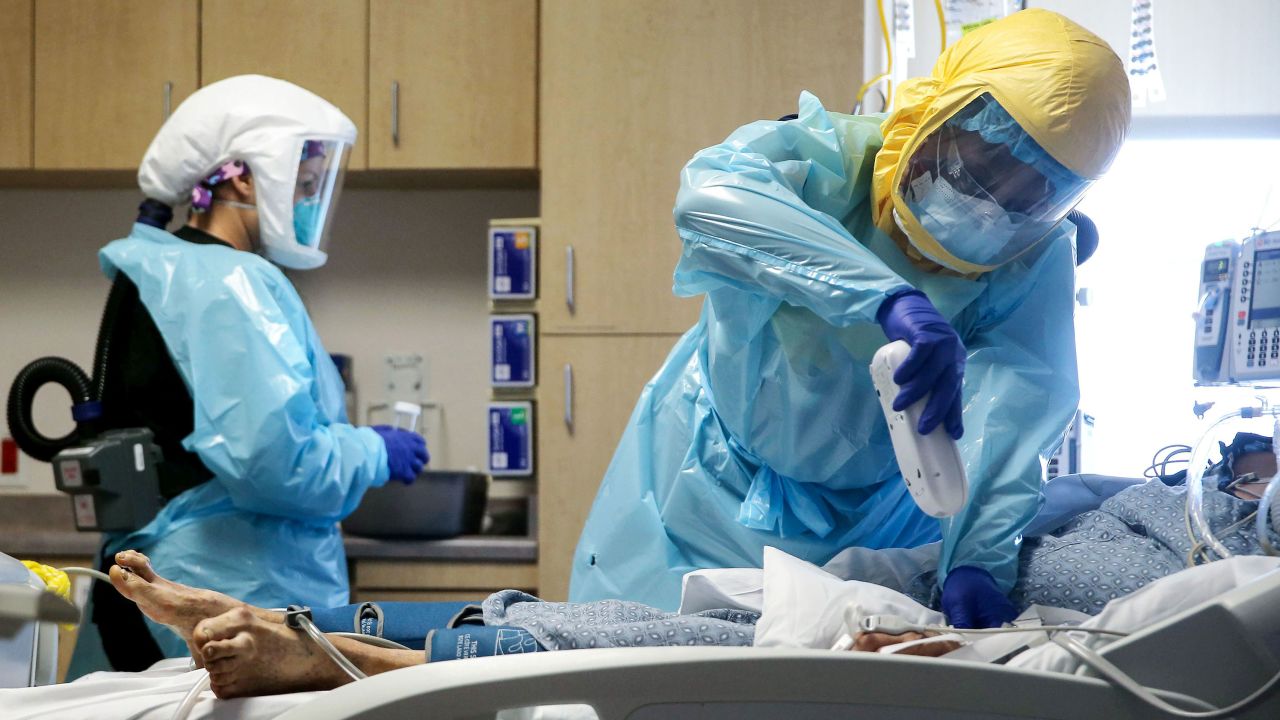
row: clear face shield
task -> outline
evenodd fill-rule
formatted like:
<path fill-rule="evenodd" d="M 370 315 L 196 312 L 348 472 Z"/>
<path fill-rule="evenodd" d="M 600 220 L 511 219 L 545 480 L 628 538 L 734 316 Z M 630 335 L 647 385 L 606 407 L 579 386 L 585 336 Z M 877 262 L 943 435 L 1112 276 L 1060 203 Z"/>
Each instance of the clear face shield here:
<path fill-rule="evenodd" d="M 1009 262 L 1042 240 L 1075 206 L 1092 183 L 1057 162 L 988 94 L 981 95 L 951 117 L 916 147 L 901 174 L 896 195 L 919 226 L 899 219 L 914 246 L 933 261 L 962 272 L 982 272 Z M 937 245 L 917 237 L 921 228 Z"/>
<path fill-rule="evenodd" d="M 320 251 L 324 251 L 333 216 L 333 209 L 336 205 L 340 194 L 350 147 L 347 142 L 330 140 L 304 140 L 293 195 L 293 216 L 292 221 L 295 239 L 298 245 Z"/>

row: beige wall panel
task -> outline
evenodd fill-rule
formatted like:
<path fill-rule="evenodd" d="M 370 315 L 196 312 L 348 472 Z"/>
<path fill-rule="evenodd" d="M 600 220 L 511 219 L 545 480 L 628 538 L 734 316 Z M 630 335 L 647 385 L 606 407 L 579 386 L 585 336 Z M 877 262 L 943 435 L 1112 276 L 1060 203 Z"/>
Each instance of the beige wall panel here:
<path fill-rule="evenodd" d="M 197 0 L 37 0 L 35 7 L 35 95 L 34 164 L 37 169 L 136 169 L 149 143 L 164 120 L 166 103 L 172 109 L 197 87 L 198 41 Z"/>
<path fill-rule="evenodd" d="M 340 108 L 358 126 L 360 137 L 347 167 L 354 169 L 366 168 L 368 19 L 367 3 L 357 0 L 204 0 L 202 4 L 201 84 L 206 85 L 227 77 L 244 74 L 262 74 L 287 80 L 314 92 Z"/>
<path fill-rule="evenodd" d="M 370 0 L 369 116 L 370 120 L 369 156 L 371 168 L 532 168 L 536 166 L 537 74 L 537 0 L 420 0 L 413 2 Z M 398 83 L 397 100 L 393 101 L 392 82 Z M 398 141 L 393 140 L 393 124 L 398 123 Z"/>
<path fill-rule="evenodd" d="M 543 0 L 541 7 L 540 159 L 543 192 L 542 319 L 544 332 L 623 333 L 682 332 L 695 320 L 699 303 L 672 296 L 672 275 L 680 250 L 671 215 L 682 166 L 698 150 L 717 143 L 742 124 L 795 112 L 801 90 L 813 91 L 833 110 L 848 112 L 862 77 L 862 3 L 843 0 L 807 0 L 803 2 L 695 0 Z M 565 300 L 566 244 L 575 247 L 575 313 L 569 313 Z"/>
<path fill-rule="evenodd" d="M 32 69 L 33 11 L 32 0 L 0 0 L 0 168 L 30 168 L 32 160 Z"/>
<path fill-rule="evenodd" d="M 542 597 L 549 600 L 563 600 L 567 597 L 572 556 L 598 487 L 643 387 L 657 371 L 679 337 L 674 335 L 652 336 L 544 336 L 540 338 L 540 376 L 537 438 L 538 446 L 539 568 L 537 585 Z M 572 365 L 572 432 L 565 421 L 564 365 Z"/>

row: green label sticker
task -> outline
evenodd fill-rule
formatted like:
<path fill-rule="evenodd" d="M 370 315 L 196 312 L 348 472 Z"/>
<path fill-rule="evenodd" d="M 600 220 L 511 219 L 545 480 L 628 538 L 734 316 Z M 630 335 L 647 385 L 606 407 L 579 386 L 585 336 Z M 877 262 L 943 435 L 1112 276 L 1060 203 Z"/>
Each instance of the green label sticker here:
<path fill-rule="evenodd" d="M 993 17 L 977 21 L 963 24 L 961 28 L 963 35 L 993 22 L 997 19 Z"/>
<path fill-rule="evenodd" d="M 522 425 L 526 423 L 527 411 L 523 408 L 511 408 L 511 423 L 514 425 Z"/>

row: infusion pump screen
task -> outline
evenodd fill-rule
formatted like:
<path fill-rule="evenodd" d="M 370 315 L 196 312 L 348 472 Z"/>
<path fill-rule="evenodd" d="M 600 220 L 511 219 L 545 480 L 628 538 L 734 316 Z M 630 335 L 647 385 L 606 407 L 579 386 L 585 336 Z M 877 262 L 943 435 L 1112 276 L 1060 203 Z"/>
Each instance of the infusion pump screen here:
<path fill-rule="evenodd" d="M 1250 312 L 1250 328 L 1280 327 L 1280 250 L 1257 251 L 1254 261 L 1253 291 Z"/>
<path fill-rule="evenodd" d="M 1227 279 L 1228 275 L 1230 261 L 1226 258 L 1219 258 L 1206 261 L 1204 264 L 1202 282 L 1209 282 L 1222 281 Z"/>

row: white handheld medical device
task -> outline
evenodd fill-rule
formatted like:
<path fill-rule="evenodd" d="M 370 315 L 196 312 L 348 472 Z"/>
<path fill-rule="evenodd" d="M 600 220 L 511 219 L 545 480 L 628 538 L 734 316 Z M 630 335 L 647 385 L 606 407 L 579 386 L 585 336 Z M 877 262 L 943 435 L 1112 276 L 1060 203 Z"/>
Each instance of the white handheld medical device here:
<path fill-rule="evenodd" d="M 1193 376 L 1197 384 L 1225 383 L 1230 381 L 1230 355 L 1226 350 L 1227 329 L 1231 306 L 1233 278 L 1240 254 L 1239 244 L 1233 239 L 1210 244 L 1206 249 L 1202 266 L 1197 308 L 1194 316 L 1196 324 Z"/>
<path fill-rule="evenodd" d="M 893 374 L 910 353 L 910 347 L 906 342 L 899 340 L 882 347 L 874 356 L 871 365 L 871 376 L 889 428 L 890 436 L 901 474 L 913 499 L 923 512 L 934 517 L 953 516 L 962 509 L 967 499 L 967 475 L 955 441 L 939 426 L 927 435 L 921 435 L 917 429 L 928 395 L 902 411 L 894 411 L 892 405 L 900 389 L 893 379 Z"/>
<path fill-rule="evenodd" d="M 1207 247 L 1202 267 L 1198 306 L 1195 315 L 1196 328 L 1193 376 L 1197 384 L 1247 384 L 1280 379 L 1280 232 L 1255 234 L 1238 245 L 1233 241 L 1217 242 Z"/>

